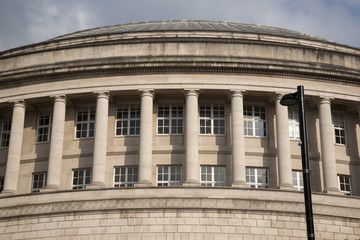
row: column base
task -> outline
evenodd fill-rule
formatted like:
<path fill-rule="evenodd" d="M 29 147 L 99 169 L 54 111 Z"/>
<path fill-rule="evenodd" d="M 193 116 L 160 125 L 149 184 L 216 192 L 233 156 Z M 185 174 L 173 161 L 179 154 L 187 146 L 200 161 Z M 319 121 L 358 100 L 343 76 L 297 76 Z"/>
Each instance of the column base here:
<path fill-rule="evenodd" d="M 232 183 L 231 186 L 231 187 L 236 188 L 241 188 L 245 189 L 246 188 L 250 188 L 250 185 L 248 184 L 244 181 L 236 181 Z"/>
<path fill-rule="evenodd" d="M 97 189 L 104 188 L 105 186 L 105 184 L 101 182 L 92 182 L 90 185 L 86 186 L 86 189 Z"/>
<path fill-rule="evenodd" d="M 331 195 L 337 195 L 341 196 L 346 195 L 338 189 L 336 188 L 337 189 L 331 188 L 333 189 L 326 189 L 324 192 Z"/>
<path fill-rule="evenodd" d="M 279 188 L 280 190 L 291 191 L 297 191 L 299 190 L 292 185 L 290 184 L 282 184 L 284 185 L 280 185 Z"/>
<path fill-rule="evenodd" d="M 189 180 L 185 182 L 184 182 L 182 186 L 187 187 L 199 187 L 201 186 L 200 182 L 193 180 Z"/>
<path fill-rule="evenodd" d="M 4 190 L 0 193 L 0 197 L 2 197 L 11 196 L 16 194 L 16 191 L 12 190 Z"/>
<path fill-rule="evenodd" d="M 55 185 L 47 185 L 44 189 L 40 189 L 40 192 L 54 192 L 59 190 L 59 186 Z"/>
<path fill-rule="evenodd" d="M 139 181 L 133 185 L 135 186 L 133 187 L 152 187 L 152 182 L 145 180 L 141 180 Z"/>

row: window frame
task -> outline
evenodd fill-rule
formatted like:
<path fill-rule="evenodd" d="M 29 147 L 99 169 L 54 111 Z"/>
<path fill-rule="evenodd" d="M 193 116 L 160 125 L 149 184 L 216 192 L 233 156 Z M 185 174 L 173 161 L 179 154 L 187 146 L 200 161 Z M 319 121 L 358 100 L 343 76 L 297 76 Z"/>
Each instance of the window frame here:
<path fill-rule="evenodd" d="M 220 165 L 201 165 L 200 168 L 200 185 L 203 187 L 226 187 L 227 182 L 226 175 L 226 166 Z M 215 169 L 222 170 L 224 174 L 224 180 L 216 180 L 216 174 Z M 211 169 L 211 172 L 207 172 L 208 167 L 209 168 Z M 210 180 L 207 180 L 207 176 L 209 176 L 210 174 Z M 206 168 L 204 173 L 203 174 L 203 169 Z M 219 172 L 219 176 L 221 177 L 221 172 Z M 203 180 L 203 177 L 204 175 L 206 180 Z"/>
<path fill-rule="evenodd" d="M 156 186 L 161 187 L 177 187 L 182 186 L 182 165 L 157 165 L 156 172 Z M 163 174 L 163 179 L 164 179 L 166 175 L 167 179 L 168 180 L 159 180 L 160 175 L 158 174 Z M 173 173 L 175 177 L 175 180 L 172 180 Z M 165 172 L 165 168 L 168 168 L 167 172 Z M 159 172 L 160 168 L 162 168 L 161 173 L 160 170 Z M 177 177 L 180 177 L 180 179 L 177 179 Z"/>
<path fill-rule="evenodd" d="M 346 129 L 345 118 L 343 113 L 336 112 L 332 112 L 332 122 L 334 138 L 334 144 L 344 146 L 346 146 L 347 142 L 346 135 Z M 342 121 L 343 127 L 339 126 L 335 126 L 335 121 L 340 122 Z M 341 139 L 340 140 L 340 143 L 337 143 L 337 138 Z M 336 132 L 339 131 L 340 135 L 337 135 Z M 340 115 L 342 119 L 339 119 Z M 340 134 L 343 133 L 343 136 Z M 336 121 L 335 119 L 336 117 Z"/>
<path fill-rule="evenodd" d="M 75 139 L 85 139 L 94 138 L 95 133 L 96 115 L 96 107 L 94 106 L 78 106 L 76 110 L 75 130 Z M 82 109 L 87 109 L 87 120 L 85 121 L 78 121 L 79 115 L 79 110 L 81 110 Z M 78 130 L 78 124 L 87 124 L 86 131 L 86 136 L 84 137 L 81 136 L 83 131 L 82 129 Z M 92 109 L 93 111 L 94 117 L 92 121 Z M 76 136 L 79 135 L 76 133 L 80 132 L 80 137 Z M 90 127 L 93 125 L 93 128 Z M 92 134 L 92 135 L 90 134 L 91 132 Z"/>
<path fill-rule="evenodd" d="M 75 190 L 86 189 L 86 186 L 90 185 L 92 180 L 92 169 L 90 168 L 80 168 L 76 169 L 72 169 L 72 189 Z M 75 176 L 75 171 L 79 172 L 81 171 L 83 172 L 83 176 L 84 180 L 82 184 L 79 184 L 77 180 L 77 184 L 74 184 Z M 89 179 L 89 183 L 86 183 L 87 178 Z M 81 177 L 77 177 L 80 175 L 78 174 L 79 175 L 75 178 L 79 179 Z M 86 174 L 89 173 L 88 175 Z"/>
<path fill-rule="evenodd" d="M 299 191 L 303 191 L 304 190 L 303 177 L 303 172 L 300 170 L 292 170 L 292 183 L 295 188 Z M 294 178 L 294 174 L 295 172 L 296 176 Z"/>
<path fill-rule="evenodd" d="M 226 103 L 222 101 L 218 101 L 220 102 L 203 102 L 199 103 L 198 111 L 199 135 L 206 136 L 206 135 L 221 136 L 225 136 L 226 134 L 226 115 L 227 117 L 226 108 Z M 215 113 L 214 106 L 217 106 L 218 108 L 223 107 L 223 112 L 224 116 L 222 117 L 214 117 Z M 205 116 L 201 116 L 201 109 L 203 106 L 207 106 L 210 105 L 210 117 L 206 117 L 206 108 L 205 111 Z M 220 125 L 216 126 L 215 125 L 216 120 L 217 122 L 218 120 Z M 208 126 L 210 129 L 210 133 L 206 133 Z M 224 125 L 222 127 L 219 121 L 223 121 Z M 205 125 L 200 124 L 203 120 L 205 123 Z M 209 120 L 210 121 L 210 125 L 206 125 L 206 124 Z M 204 133 L 202 133 L 202 128 L 206 129 L 205 130 Z M 215 133 L 216 128 L 217 130 L 218 128 L 219 133 Z M 224 133 L 221 133 L 221 129 L 223 129 Z M 219 110 L 218 113 L 219 115 L 221 110 Z"/>
<path fill-rule="evenodd" d="M 51 137 L 52 123 L 53 118 L 52 113 L 52 111 L 40 111 L 38 115 L 37 127 L 36 134 L 36 143 L 46 143 L 51 141 Z M 40 118 L 42 114 L 47 113 L 48 113 L 49 120 L 49 124 L 40 125 Z M 41 141 L 39 141 L 39 133 L 40 129 L 47 129 L 48 132 L 45 140 Z M 42 136 L 45 136 L 45 134 L 42 134 Z"/>
<path fill-rule="evenodd" d="M 138 166 L 115 166 L 114 168 L 114 172 L 113 185 L 115 188 L 119 188 L 134 187 L 134 184 L 137 183 L 138 179 Z M 121 181 L 121 177 L 122 173 L 121 174 L 121 169 L 124 169 L 125 171 L 124 175 L 125 181 Z M 133 173 L 131 174 L 133 179 L 133 181 L 129 181 L 129 169 L 132 169 Z M 119 173 L 115 173 L 117 172 L 117 169 L 119 169 Z M 120 179 L 118 180 L 120 181 L 116 181 L 116 178 Z"/>
<path fill-rule="evenodd" d="M 246 167 L 246 181 L 249 186 L 250 184 L 250 188 L 264 189 L 268 189 L 269 187 L 269 169 L 264 167 Z M 258 170 L 265 170 L 266 172 L 266 183 L 259 183 L 258 180 Z M 248 169 L 254 169 L 254 176 L 255 182 L 251 182 L 248 180 L 250 177 L 250 175 L 248 175 Z M 258 187 L 260 186 L 266 186 L 264 187 Z"/>
<path fill-rule="evenodd" d="M 11 133 L 12 117 L 10 116 L 6 116 L 2 118 L 1 133 L 0 138 L 1 136 L 0 143 L 0 149 L 6 148 L 10 147 L 9 146 L 10 141 Z M 7 124 L 6 127 L 7 126 L 5 130 L 5 123 Z M 9 121 L 6 121 L 7 120 Z M 5 138 L 7 139 L 4 139 Z"/>
<path fill-rule="evenodd" d="M 140 131 L 141 111 L 141 104 L 139 103 L 129 103 L 127 104 L 117 104 L 116 106 L 115 119 L 115 136 L 117 137 L 134 136 L 138 136 L 140 135 Z M 120 108 L 125 110 L 124 106 L 126 106 L 128 117 L 124 118 L 118 118 L 118 113 Z M 135 130 L 135 134 L 130 134 L 131 130 L 131 121 L 135 121 L 135 127 L 133 127 Z M 118 122 L 122 122 L 126 122 L 127 127 L 122 126 L 118 127 Z M 134 106 L 135 116 L 133 119 L 131 116 L 132 110 Z M 121 129 L 125 129 L 126 128 L 126 134 L 123 134 L 123 130 Z M 121 131 L 121 134 L 118 134 L 118 131 Z"/>
<path fill-rule="evenodd" d="M 247 137 L 251 137 L 266 138 L 268 137 L 267 114 L 267 106 L 266 104 L 256 103 L 244 103 L 243 107 L 244 127 L 244 136 Z M 264 115 L 265 119 L 256 119 L 255 110 L 256 107 L 262 108 L 263 106 L 264 110 Z M 264 136 L 258 135 L 256 135 L 256 123 L 258 123 L 258 122 L 262 123 L 262 127 L 264 132 Z M 251 106 L 251 111 L 252 115 L 250 116 L 246 115 L 245 113 L 247 110 L 247 106 Z M 250 135 L 247 133 L 249 132 L 247 127 L 248 123 L 251 123 L 252 127 L 251 129 L 253 133 Z M 260 110 L 259 114 L 261 115 L 262 112 Z"/>
<path fill-rule="evenodd" d="M 343 174 L 339 174 L 337 175 L 338 181 L 338 187 L 340 191 L 340 192 L 344 193 L 344 194 L 349 196 L 352 195 L 351 177 L 352 176 Z M 349 186 L 349 190 L 347 192 L 347 190 L 342 190 L 342 184 L 344 184 L 345 188 L 346 189 L 346 186 Z M 344 182 L 341 182 L 341 178 L 345 179 L 346 178 L 348 179 L 348 183 Z"/>
<path fill-rule="evenodd" d="M 36 193 L 41 191 L 40 190 L 45 188 L 46 187 L 47 179 L 47 172 L 36 172 L 32 174 L 31 191 L 32 193 Z M 39 186 L 34 188 L 35 180 L 36 179 L 34 179 L 36 175 L 39 177 L 42 175 L 42 179 L 37 180 L 36 182 L 37 184 L 42 183 L 40 187 Z"/>
<path fill-rule="evenodd" d="M 176 103 L 158 103 L 157 106 L 156 130 L 156 134 L 159 135 L 183 135 L 184 133 L 184 115 L 185 111 L 183 103 L 178 103 L 174 102 Z M 167 119 L 169 122 L 168 126 L 169 130 L 169 133 L 159 133 L 159 128 L 162 126 L 159 126 L 159 121 L 161 121 L 165 122 Z M 160 107 L 169 107 L 169 115 L 168 117 L 164 116 L 163 117 L 159 117 Z M 182 107 L 182 113 L 180 117 L 178 111 L 180 110 L 177 110 L 177 116 L 175 117 L 172 116 L 173 108 L 177 107 L 176 108 Z M 177 124 L 180 119 L 182 123 L 180 127 L 180 125 L 173 126 L 173 121 L 177 121 Z M 176 132 L 178 133 L 173 133 L 173 128 L 177 128 Z M 166 127 L 164 123 L 162 128 Z M 179 133 L 179 129 L 181 129 L 181 133 Z"/>
<path fill-rule="evenodd" d="M 4 187 L 4 183 L 5 177 L 1 176 L 3 177 L 0 177 L 0 194 L 2 192 Z"/>
<path fill-rule="evenodd" d="M 289 139 L 292 140 L 300 140 L 300 130 L 299 115 L 298 108 L 294 107 L 288 107 L 288 119 L 289 135 Z"/>

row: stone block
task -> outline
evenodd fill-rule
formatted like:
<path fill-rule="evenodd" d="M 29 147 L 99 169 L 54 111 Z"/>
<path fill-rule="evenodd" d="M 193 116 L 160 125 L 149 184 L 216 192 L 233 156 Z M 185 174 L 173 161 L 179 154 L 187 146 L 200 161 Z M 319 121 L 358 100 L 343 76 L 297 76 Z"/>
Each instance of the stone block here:
<path fill-rule="evenodd" d="M 221 231 L 222 233 L 226 233 L 230 234 L 231 233 L 235 233 L 236 231 L 235 232 L 235 227 L 233 226 L 221 226 Z"/>
<path fill-rule="evenodd" d="M 257 222 L 257 220 L 251 219 L 245 219 L 242 221 L 244 227 L 245 226 L 256 226 Z"/>
<path fill-rule="evenodd" d="M 180 225 L 178 227 L 178 232 L 181 233 L 185 232 L 190 233 L 192 232 L 192 226 Z"/>
<path fill-rule="evenodd" d="M 349 234 L 353 234 L 353 228 L 352 227 L 340 226 L 340 232 L 343 233 Z"/>

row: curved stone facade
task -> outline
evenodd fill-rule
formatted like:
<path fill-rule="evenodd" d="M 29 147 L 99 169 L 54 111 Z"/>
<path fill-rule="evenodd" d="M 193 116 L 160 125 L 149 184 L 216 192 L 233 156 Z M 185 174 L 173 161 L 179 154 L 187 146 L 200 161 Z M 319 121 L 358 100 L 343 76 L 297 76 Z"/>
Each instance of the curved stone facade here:
<path fill-rule="evenodd" d="M 299 145 L 297 109 L 282 107 L 279 102 L 284 94 L 294 92 L 298 85 L 304 85 L 309 142 L 309 151 L 316 236 L 320 239 L 360 239 L 360 184 L 360 126 L 360 50 L 289 30 L 237 23 L 198 21 L 164 21 L 116 25 L 69 34 L 31 45 L 0 52 L 0 119 L 1 125 L 0 178 L 2 190 L 0 201 L 0 234 L 7 239 L 111 239 L 306 239 L 302 186 L 301 154 Z"/>

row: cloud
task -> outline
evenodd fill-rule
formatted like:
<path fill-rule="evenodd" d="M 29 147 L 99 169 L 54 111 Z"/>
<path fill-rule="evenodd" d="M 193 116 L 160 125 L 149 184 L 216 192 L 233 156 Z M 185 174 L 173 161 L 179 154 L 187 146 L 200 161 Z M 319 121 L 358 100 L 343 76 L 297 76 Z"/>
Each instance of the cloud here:
<path fill-rule="evenodd" d="M 72 5 L 60 4 L 60 1 L 47 1 L 43 0 L 41 1 L 37 1 L 37 4 L 31 4 L 31 2 L 27 4 L 25 17 L 28 21 L 27 33 L 30 39 L 35 42 L 43 40 L 63 34 L 69 33 L 81 29 L 90 28 L 93 24 L 94 18 L 92 18 L 90 13 L 87 10 L 84 5 Z"/>
<path fill-rule="evenodd" d="M 59 1 L 41 0 L 24 1 L 20 0 L 0 0 L 0 50 L 41 41 L 64 34 L 95 27 L 131 22 L 156 20 L 185 19 L 232 21 L 280 27 L 298 31 L 338 42 L 344 44 L 360 47 L 360 33 L 357 29 L 360 22 L 360 1 L 354 0 L 303 0 L 299 1 L 289 0 L 204 0 L 104 0 L 63 0 Z"/>

